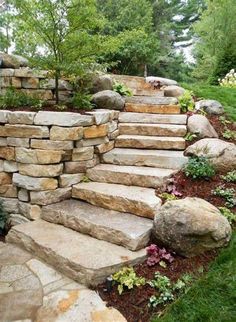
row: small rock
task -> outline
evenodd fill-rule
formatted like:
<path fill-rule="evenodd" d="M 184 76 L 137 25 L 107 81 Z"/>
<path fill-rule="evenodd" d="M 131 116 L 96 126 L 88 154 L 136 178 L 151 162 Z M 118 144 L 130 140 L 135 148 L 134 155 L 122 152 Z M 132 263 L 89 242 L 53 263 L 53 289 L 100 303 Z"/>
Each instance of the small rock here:
<path fill-rule="evenodd" d="M 11 55 L 4 53 L 0 53 L 0 67 L 3 68 L 11 68 L 16 69 L 20 67 L 27 67 L 28 65 L 28 60 L 25 58 L 21 56 L 17 55 Z"/>
<path fill-rule="evenodd" d="M 205 116 L 201 115 L 194 115 L 188 118 L 188 131 L 191 133 L 197 134 L 199 138 L 208 138 L 206 137 L 213 138 L 218 138 L 218 135 L 213 127 Z"/>
<path fill-rule="evenodd" d="M 185 93 L 185 89 L 181 87 L 174 85 L 169 85 L 171 86 L 166 86 L 164 89 L 164 96 L 169 97 L 179 97 L 181 96 Z"/>
<path fill-rule="evenodd" d="M 105 90 L 100 92 L 99 92 L 94 95 L 93 96 L 92 101 L 97 107 L 98 108 L 114 110 L 121 110 L 124 108 L 125 104 L 125 99 L 119 94 L 113 91 L 109 90 Z"/>
<path fill-rule="evenodd" d="M 215 100 L 201 100 L 195 103 L 195 109 L 198 110 L 202 109 L 208 113 L 209 114 L 215 114 L 217 115 L 222 114 L 224 113 L 224 109 L 221 103 Z"/>
<path fill-rule="evenodd" d="M 197 198 L 186 198 L 182 200 L 169 201 L 159 210 L 154 220 L 154 234 L 158 241 L 178 253 L 187 257 L 191 257 L 209 250 L 227 245 L 231 237 L 231 228 L 227 219 L 222 215 L 218 209 L 203 199 Z"/>
<path fill-rule="evenodd" d="M 219 139 L 215 139 L 203 139 L 198 141 L 186 149 L 184 154 L 187 156 L 204 156 L 209 159 L 210 162 L 215 166 L 216 170 L 224 172 L 230 171 L 236 169 L 236 145 L 232 143 L 229 143 Z"/>

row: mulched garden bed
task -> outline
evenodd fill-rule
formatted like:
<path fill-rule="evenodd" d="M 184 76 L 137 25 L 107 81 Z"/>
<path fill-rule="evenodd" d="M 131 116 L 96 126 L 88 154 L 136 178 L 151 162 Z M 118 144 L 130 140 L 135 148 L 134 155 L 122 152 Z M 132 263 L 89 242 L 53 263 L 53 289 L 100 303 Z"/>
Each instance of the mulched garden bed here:
<path fill-rule="evenodd" d="M 111 306 L 119 310 L 129 322 L 150 322 L 152 315 L 164 314 L 165 306 L 159 305 L 154 309 L 148 307 L 149 298 L 157 292 L 150 285 L 145 285 L 140 287 L 136 287 L 132 290 L 126 290 L 119 296 L 116 285 L 113 286 L 111 292 L 106 292 L 106 283 L 98 285 L 97 289 L 96 289 L 103 300 L 106 301 L 108 306 Z M 175 282 L 185 273 L 197 275 L 207 271 L 210 264 L 218 254 L 216 250 L 191 258 L 184 258 L 180 256 L 175 256 L 175 260 L 165 268 L 157 265 L 152 267 L 149 266 L 145 263 L 135 266 L 135 270 L 138 275 L 144 277 L 148 280 L 154 279 L 154 273 L 158 271 L 163 275 L 165 275 L 171 279 L 171 281 Z"/>

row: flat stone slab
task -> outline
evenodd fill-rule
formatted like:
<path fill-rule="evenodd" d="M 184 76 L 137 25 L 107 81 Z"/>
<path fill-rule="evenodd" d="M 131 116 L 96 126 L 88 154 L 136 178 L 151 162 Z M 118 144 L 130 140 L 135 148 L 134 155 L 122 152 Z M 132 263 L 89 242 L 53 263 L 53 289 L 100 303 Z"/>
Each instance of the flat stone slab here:
<path fill-rule="evenodd" d="M 68 200 L 57 204 L 47 206 L 42 208 L 42 213 L 41 218 L 52 223 L 59 224 L 77 231 L 111 243 L 121 245 L 134 251 L 145 247 L 149 240 L 153 223 L 153 221 L 145 218 L 138 217 L 134 215 L 126 213 L 123 213 L 94 206 L 84 202 L 75 200 Z"/>
<path fill-rule="evenodd" d="M 165 188 L 167 182 L 173 174 L 177 173 L 175 170 L 165 169 L 161 169 L 149 167 L 128 166 L 124 166 L 109 164 L 100 164 L 93 168 L 88 169 L 86 174 L 90 180 L 100 182 L 114 183 L 127 185 L 130 186 L 135 186 L 152 188 L 156 188 L 160 187 Z"/>
<path fill-rule="evenodd" d="M 123 123 L 119 124 L 119 129 L 121 136 L 122 134 L 129 135 L 133 135 L 154 136 L 170 136 L 183 137 L 187 133 L 187 129 L 185 125 L 162 124 L 147 124 L 141 123 L 143 124 L 137 123 Z"/>
<path fill-rule="evenodd" d="M 116 138 L 116 140 L 115 147 L 128 148 L 153 149 L 174 150 L 184 150 L 186 145 L 184 138 L 178 137 L 155 137 L 151 136 L 133 135 L 121 135 Z"/>
<path fill-rule="evenodd" d="M 187 123 L 187 115 L 171 115 L 165 114 L 167 115 L 161 114 L 162 115 L 155 114 L 141 113 L 121 112 L 119 115 L 119 122 L 122 123 L 135 123 L 156 124 L 179 124 L 186 125 Z"/>
<path fill-rule="evenodd" d="M 180 106 L 178 105 L 158 105 L 150 104 L 130 103 L 126 103 L 125 106 L 125 111 L 127 112 L 144 113 L 163 114 L 180 114 Z"/>
<path fill-rule="evenodd" d="M 69 127 L 76 126 L 88 126 L 93 124 L 94 122 L 93 116 L 87 115 L 82 115 L 78 113 L 65 112 L 61 113 L 62 112 L 55 112 L 41 111 L 36 114 L 36 115 L 34 119 L 34 124 L 39 125 L 53 125 Z"/>
<path fill-rule="evenodd" d="M 183 152 L 179 151 L 154 150 L 133 149 L 122 148 L 116 148 L 102 155 L 102 159 L 103 163 L 107 163 L 119 165 L 127 165 L 144 166 L 161 168 L 172 169 L 180 169 L 188 162 L 188 158 L 183 155 Z"/>
<path fill-rule="evenodd" d="M 123 212 L 127 212 L 138 216 L 150 218 L 154 218 L 156 213 L 161 206 L 161 199 L 155 195 L 155 190 L 150 188 L 146 188 L 133 186 L 127 186 L 119 184 L 115 184 L 95 182 L 91 182 L 87 183 L 80 183 L 72 187 L 72 197 L 79 199 L 84 200 L 94 205 Z"/>
<path fill-rule="evenodd" d="M 44 321 L 57 322 L 67 321 L 78 322 L 93 322 L 97 321 L 108 322 L 113 321 L 122 322 L 126 321 L 122 315 L 116 310 L 112 308 L 107 308 L 105 304 L 96 292 L 88 289 L 83 285 L 77 283 L 60 273 L 48 265 L 35 258 L 31 254 L 15 245 L 0 243 L 0 320 L 4 322 L 11 322 L 15 321 L 24 322 L 40 322 Z"/>
<path fill-rule="evenodd" d="M 145 249 L 134 252 L 128 250 L 121 246 L 116 245 L 103 241 L 94 238 L 74 231 L 68 228 L 41 220 L 40 220 L 16 226 L 12 228 L 7 236 L 7 241 L 18 245 L 34 253 L 43 260 L 49 264 L 58 268 L 64 274 L 78 282 L 87 285 L 96 285 L 103 281 L 109 276 L 120 269 L 122 266 L 133 265 L 144 261 L 146 254 Z"/>
<path fill-rule="evenodd" d="M 170 97 L 161 97 L 157 96 L 153 97 L 147 96 L 133 96 L 131 97 L 127 97 L 126 99 L 126 103 L 142 104 L 153 105 L 173 105 L 178 104 L 178 100 L 176 98 Z"/>

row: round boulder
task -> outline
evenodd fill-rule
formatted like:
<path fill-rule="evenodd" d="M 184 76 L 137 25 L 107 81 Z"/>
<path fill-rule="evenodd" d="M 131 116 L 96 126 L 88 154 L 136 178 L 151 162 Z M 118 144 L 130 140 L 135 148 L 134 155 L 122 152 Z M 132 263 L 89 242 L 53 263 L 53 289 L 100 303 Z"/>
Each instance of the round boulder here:
<path fill-rule="evenodd" d="M 205 116 L 201 115 L 193 115 L 188 118 L 188 131 L 191 133 L 197 134 L 199 138 L 208 138 L 206 137 L 213 138 L 218 138 L 218 135 L 213 127 Z"/>
<path fill-rule="evenodd" d="M 231 227 L 228 221 L 220 212 L 217 208 L 201 198 L 184 198 L 186 199 L 170 201 L 163 205 L 155 217 L 153 230 L 155 236 L 159 242 L 181 255 L 188 257 L 194 256 L 209 250 L 227 245 L 231 237 Z"/>
<path fill-rule="evenodd" d="M 215 167 L 215 169 L 221 172 L 233 171 L 236 167 L 236 145 L 233 143 L 229 143 L 219 139 L 210 138 L 208 139 L 204 139 L 200 140 L 193 144 L 188 147 L 184 152 L 185 156 L 203 156 L 209 159 L 209 160 Z"/>
<path fill-rule="evenodd" d="M 224 109 L 221 103 L 215 100 L 201 100 L 195 103 L 195 108 L 196 110 L 200 110 L 201 109 L 205 111 L 209 114 L 212 114 L 219 115 L 224 113 Z"/>
<path fill-rule="evenodd" d="M 97 93 L 93 95 L 92 100 L 92 101 L 97 107 L 98 108 L 114 110 L 121 110 L 124 108 L 125 104 L 125 100 L 121 95 L 114 91 L 109 90 L 105 90 Z"/>
<path fill-rule="evenodd" d="M 0 68 L 10 68 L 17 69 L 21 67 L 27 67 L 28 65 L 28 60 L 25 58 L 21 56 L 17 55 L 11 55 L 4 53 L 0 53 Z"/>
<path fill-rule="evenodd" d="M 174 80 L 169 79 L 160 77 L 152 76 L 148 76 L 150 77 L 146 77 L 146 82 L 151 83 L 155 82 L 160 83 L 160 86 L 165 86 L 178 85 L 176 81 Z"/>
<path fill-rule="evenodd" d="M 113 81 L 111 77 L 112 76 L 106 75 L 96 75 L 93 80 L 93 83 L 92 92 L 95 93 L 106 90 L 112 90 L 113 88 Z"/>
<path fill-rule="evenodd" d="M 174 85 L 169 85 L 171 86 L 166 86 L 164 89 L 164 96 L 169 97 L 175 97 L 177 98 L 181 96 L 185 93 L 185 89 L 181 87 Z"/>

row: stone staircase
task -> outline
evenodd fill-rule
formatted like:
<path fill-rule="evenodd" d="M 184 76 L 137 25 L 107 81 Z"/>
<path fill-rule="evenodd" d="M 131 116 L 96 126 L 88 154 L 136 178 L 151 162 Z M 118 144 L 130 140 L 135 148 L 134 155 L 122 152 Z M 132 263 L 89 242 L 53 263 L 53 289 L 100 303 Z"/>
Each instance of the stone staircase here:
<path fill-rule="evenodd" d="M 162 97 L 164 92 L 152 89 L 142 78 L 135 81 L 129 77 L 126 83 L 134 90 L 136 85 L 135 96 L 127 99 L 125 110 L 119 117 L 119 135 L 116 139 L 115 148 L 102 156 L 101 163 L 87 171 L 88 182 L 84 182 L 74 185 L 72 189 L 72 199 L 56 204 L 43 207 L 41 219 L 36 221 L 13 227 L 7 237 L 8 242 L 16 243 L 33 253 L 71 278 L 81 283 L 91 286 L 99 283 L 123 266 L 134 265 L 143 261 L 146 254 L 145 248 L 149 241 L 152 227 L 152 220 L 161 206 L 161 199 L 156 196 L 155 189 L 159 187 L 164 188 L 169 178 L 188 161 L 183 154 L 185 146 L 186 123 L 187 119 L 185 115 L 180 115 L 180 110 L 175 98 Z"/>

